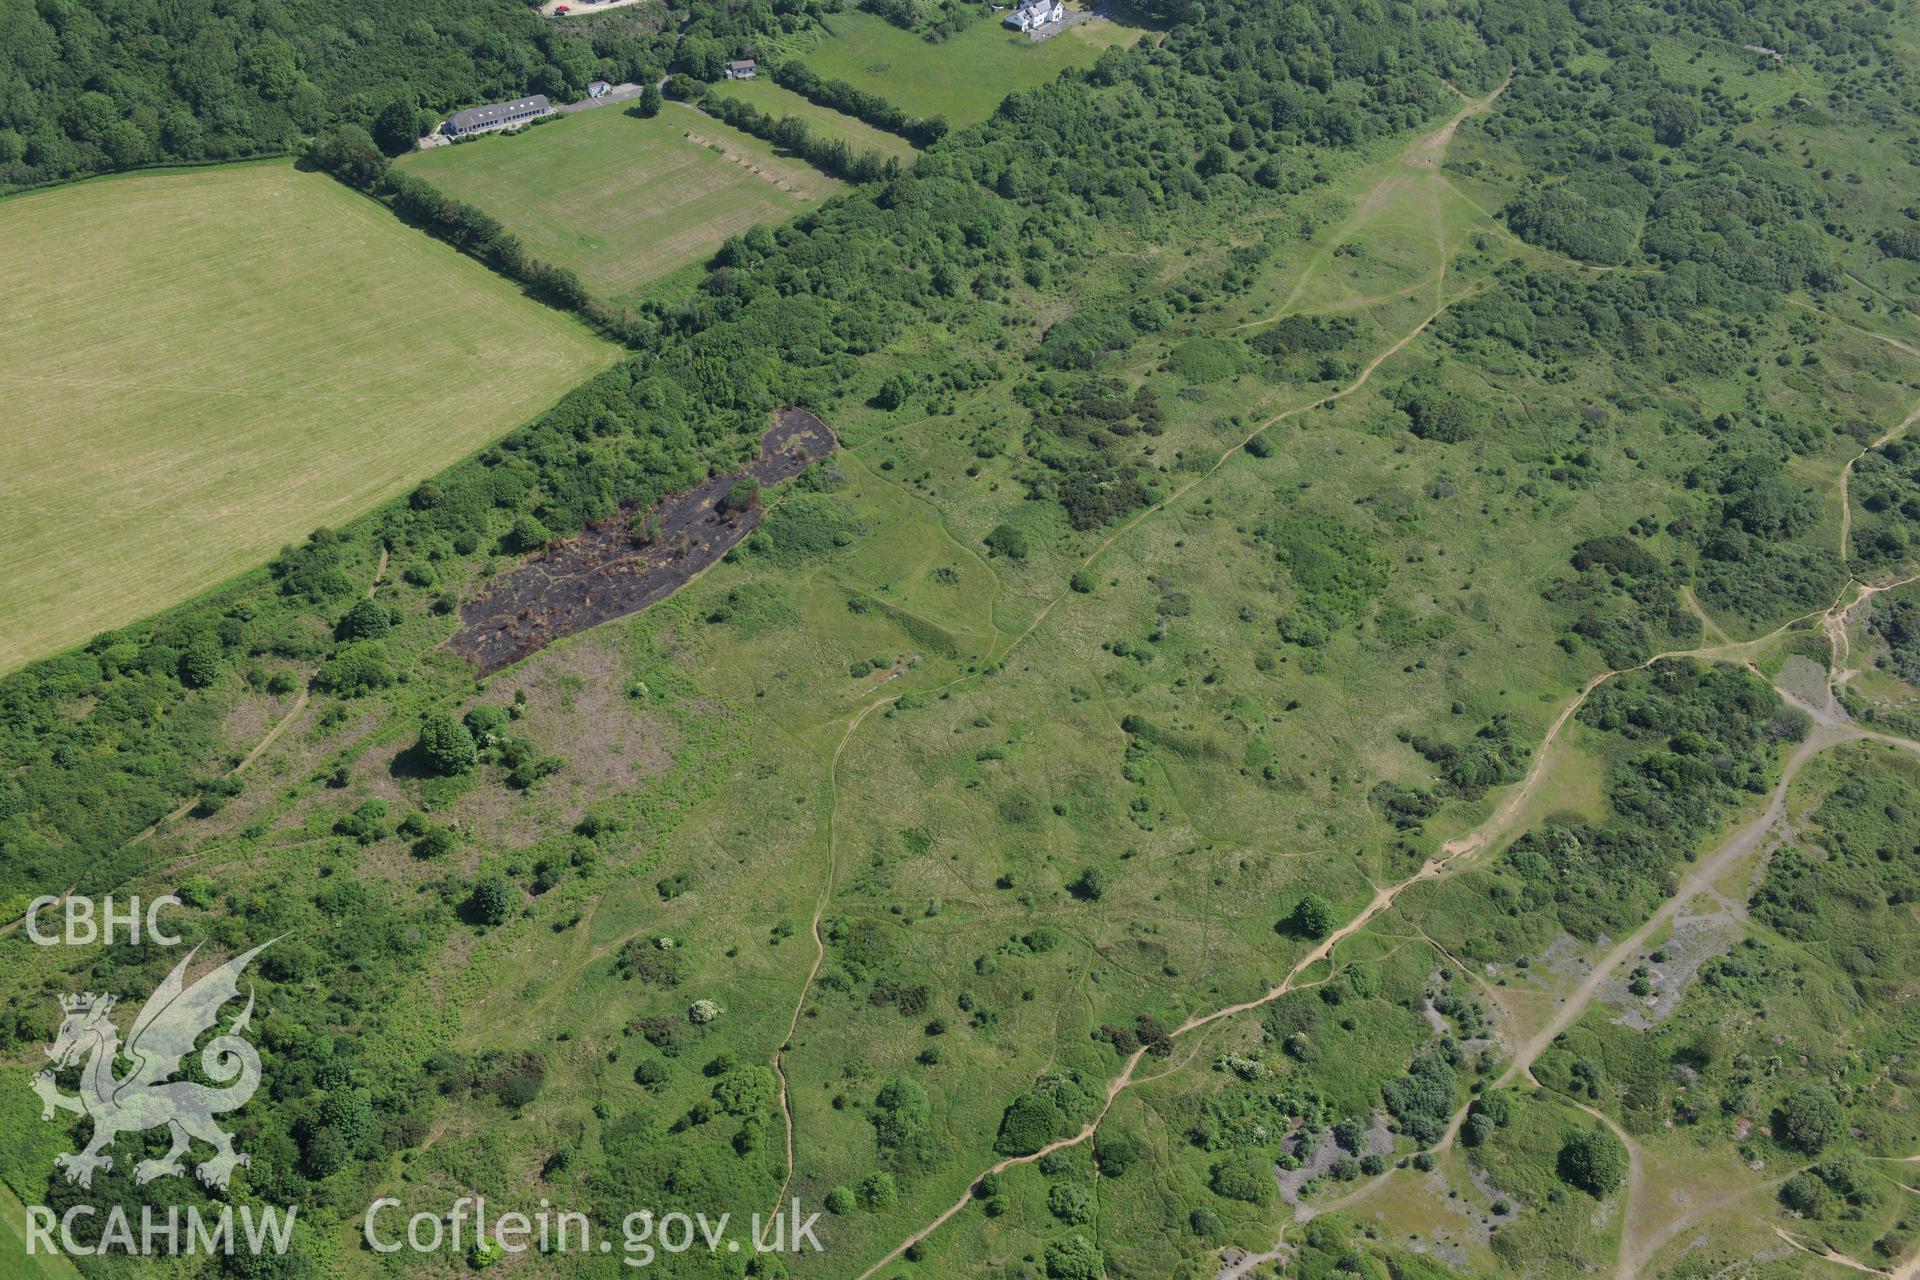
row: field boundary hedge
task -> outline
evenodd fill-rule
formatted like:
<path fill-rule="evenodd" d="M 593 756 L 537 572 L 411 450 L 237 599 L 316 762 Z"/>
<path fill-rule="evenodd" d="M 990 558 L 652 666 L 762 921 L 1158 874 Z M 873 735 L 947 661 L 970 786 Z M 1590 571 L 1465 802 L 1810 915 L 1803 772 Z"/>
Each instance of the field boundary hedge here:
<path fill-rule="evenodd" d="M 347 125 L 315 141 L 303 160 L 387 207 L 402 220 L 433 235 L 523 287 L 529 296 L 563 310 L 574 312 L 602 334 L 631 347 L 649 331 L 640 314 L 594 295 L 571 269 L 530 256 L 517 237 L 496 218 L 475 206 L 443 193 L 427 180 L 395 168 L 363 130 Z"/>
<path fill-rule="evenodd" d="M 749 104 L 712 90 L 696 104 L 701 111 L 721 122 L 787 150 L 823 172 L 856 184 L 898 178 L 902 168 L 897 158 L 869 149 L 857 150 L 844 139 L 830 139 L 812 134 L 808 121 L 789 115 L 775 116 Z"/>
<path fill-rule="evenodd" d="M 779 85 L 799 94 L 816 105 L 838 111 L 884 131 L 896 134 L 919 147 L 926 147 L 945 137 L 950 130 L 949 122 L 942 116 L 923 118 L 909 114 L 887 99 L 844 81 L 824 78 L 797 60 L 789 60 L 772 67 L 771 78 Z"/>

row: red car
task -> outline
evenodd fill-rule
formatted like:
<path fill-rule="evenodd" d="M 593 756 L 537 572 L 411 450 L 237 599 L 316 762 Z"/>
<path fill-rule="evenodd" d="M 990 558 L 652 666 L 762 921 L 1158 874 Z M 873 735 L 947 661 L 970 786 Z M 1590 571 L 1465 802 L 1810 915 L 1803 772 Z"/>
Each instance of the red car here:
<path fill-rule="evenodd" d="M 558 6 L 553 10 L 553 14 L 557 16 L 569 13 L 571 10 L 569 6 Z"/>

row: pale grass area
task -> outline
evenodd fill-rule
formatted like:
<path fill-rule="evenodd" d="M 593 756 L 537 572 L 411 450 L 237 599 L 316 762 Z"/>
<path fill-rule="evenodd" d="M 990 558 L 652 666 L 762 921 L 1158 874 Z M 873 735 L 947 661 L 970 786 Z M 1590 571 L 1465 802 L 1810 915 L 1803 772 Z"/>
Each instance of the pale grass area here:
<path fill-rule="evenodd" d="M 271 163 L 96 181 L 0 201 L 0 391 L 8 408 L 0 424 L 7 460 L 0 470 L 0 671 L 175 604 L 264 559 L 317 526 L 343 523 L 531 419 L 618 352 L 574 319 L 526 299 L 516 287 L 327 177 Z"/>
<path fill-rule="evenodd" d="M 1001 24 L 1002 15 L 987 16 L 943 42 L 934 43 L 865 12 L 849 11 L 833 15 L 826 24 L 834 37 L 804 54 L 801 61 L 824 78 L 844 80 L 884 98 L 908 113 L 927 118 L 940 116 L 956 128 L 988 118 L 1007 95 L 1051 83 L 1066 67 L 1091 67 L 1105 48 L 1135 43 L 1145 33 L 1102 18 L 1080 22 L 1038 42 Z"/>

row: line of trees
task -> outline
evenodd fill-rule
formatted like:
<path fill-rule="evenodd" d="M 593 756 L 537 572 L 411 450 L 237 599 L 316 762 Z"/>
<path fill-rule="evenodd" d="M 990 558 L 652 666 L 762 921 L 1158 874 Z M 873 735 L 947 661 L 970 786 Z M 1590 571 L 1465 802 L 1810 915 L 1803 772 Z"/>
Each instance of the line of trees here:
<path fill-rule="evenodd" d="M 853 116 L 872 126 L 897 134 L 924 148 L 946 137 L 951 128 L 943 116 L 924 118 L 911 115 L 886 99 L 844 81 L 825 79 L 797 61 L 789 60 L 775 66 L 770 73 L 775 82 L 816 104 Z"/>
<path fill-rule="evenodd" d="M 898 159 L 870 149 L 855 151 L 845 139 L 813 136 L 806 121 L 789 115 L 774 116 L 746 103 L 710 91 L 697 105 L 709 115 L 797 155 L 823 171 L 855 183 L 892 180 L 902 172 Z"/>
<path fill-rule="evenodd" d="M 554 306 L 576 312 L 608 335 L 628 344 L 638 340 L 646 330 L 639 316 L 593 295 L 570 269 L 531 257 L 517 237 L 486 211 L 441 192 L 426 180 L 392 166 L 368 132 L 355 125 L 345 125 L 317 139 L 307 152 L 308 162 L 389 205 L 400 218 L 433 234 L 522 285 L 530 295 Z"/>

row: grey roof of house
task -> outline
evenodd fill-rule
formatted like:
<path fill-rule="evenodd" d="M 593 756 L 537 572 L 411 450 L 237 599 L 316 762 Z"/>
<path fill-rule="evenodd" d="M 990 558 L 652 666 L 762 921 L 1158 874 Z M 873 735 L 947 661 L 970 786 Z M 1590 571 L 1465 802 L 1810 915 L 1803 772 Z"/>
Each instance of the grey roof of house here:
<path fill-rule="evenodd" d="M 550 109 L 549 99 L 545 95 L 537 94 L 508 102 L 467 109 L 454 113 L 447 122 L 456 131 L 462 131 L 494 122 L 506 117 L 521 114 L 529 110 L 544 112 Z"/>
<path fill-rule="evenodd" d="M 748 59 L 742 60 L 735 60 L 730 63 L 730 67 L 734 69 L 742 69 L 756 67 L 756 60 Z"/>

